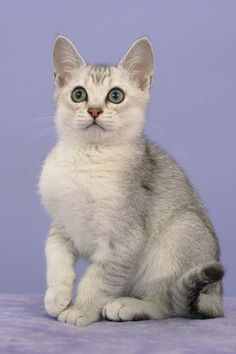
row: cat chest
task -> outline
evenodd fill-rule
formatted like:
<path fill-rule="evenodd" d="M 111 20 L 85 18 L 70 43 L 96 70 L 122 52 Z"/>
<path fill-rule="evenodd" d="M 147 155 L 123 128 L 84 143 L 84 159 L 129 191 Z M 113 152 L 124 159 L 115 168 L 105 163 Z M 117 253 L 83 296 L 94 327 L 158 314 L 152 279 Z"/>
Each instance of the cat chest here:
<path fill-rule="evenodd" d="M 46 194 L 47 204 L 53 217 L 63 224 L 72 238 L 74 242 L 78 247 L 91 248 L 92 244 L 95 244 L 99 235 L 107 233 L 112 227 L 113 220 L 118 217 L 123 198 L 124 196 L 121 190 L 119 173 L 115 170 L 113 166 L 109 164 L 105 165 L 90 164 L 86 164 L 78 166 L 76 164 L 68 165 L 68 164 L 55 171 L 55 165 L 51 172 L 51 178 L 49 170 L 48 176 L 52 183 Z"/>
<path fill-rule="evenodd" d="M 80 218 L 92 221 L 96 216 L 105 216 L 108 208 L 111 208 L 115 200 L 119 195 L 115 177 L 111 173 L 104 171 L 100 172 L 95 169 L 80 169 L 69 175 L 65 177 L 63 181 L 58 182 L 60 185 L 60 194 L 58 197 L 58 203 L 65 208 L 73 213 L 73 210 L 77 211 Z"/>

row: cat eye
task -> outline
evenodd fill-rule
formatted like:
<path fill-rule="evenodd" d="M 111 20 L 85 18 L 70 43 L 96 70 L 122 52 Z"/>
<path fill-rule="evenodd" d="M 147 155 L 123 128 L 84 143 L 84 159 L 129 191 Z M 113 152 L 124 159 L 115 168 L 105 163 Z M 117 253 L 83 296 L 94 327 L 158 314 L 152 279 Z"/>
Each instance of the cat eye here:
<path fill-rule="evenodd" d="M 86 100 L 87 100 L 87 94 L 86 90 L 82 87 L 76 87 L 73 91 L 71 95 L 71 99 L 75 102 L 77 103 L 82 102 Z"/>
<path fill-rule="evenodd" d="M 110 90 L 107 96 L 107 100 L 115 104 L 119 104 L 120 103 L 124 100 L 125 96 L 123 91 L 121 89 L 117 88 L 114 88 Z"/>

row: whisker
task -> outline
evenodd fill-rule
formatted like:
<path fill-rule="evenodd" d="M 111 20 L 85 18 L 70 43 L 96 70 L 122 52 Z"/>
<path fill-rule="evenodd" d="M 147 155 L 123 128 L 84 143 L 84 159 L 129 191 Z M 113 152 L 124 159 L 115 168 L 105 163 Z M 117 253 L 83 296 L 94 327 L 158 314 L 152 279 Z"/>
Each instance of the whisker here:
<path fill-rule="evenodd" d="M 41 120 L 54 118 L 54 116 L 52 115 L 48 116 L 42 116 L 34 118 L 34 120 Z"/>
<path fill-rule="evenodd" d="M 35 124 L 42 123 L 50 121 L 52 121 L 54 117 L 52 116 L 44 116 L 46 117 L 42 117 L 34 118 L 33 123 Z"/>
<path fill-rule="evenodd" d="M 40 138 L 48 133 L 53 132 L 57 131 L 56 130 L 54 126 L 50 127 L 49 127 L 43 130 L 38 132 L 37 135 L 33 136 L 33 141 L 36 141 Z"/>
<path fill-rule="evenodd" d="M 147 125 L 150 128 L 154 128 L 155 130 L 156 131 L 157 131 L 159 136 L 163 138 L 165 138 L 166 134 L 166 131 L 158 124 L 158 120 L 157 122 L 155 121 L 148 120 Z"/>
<path fill-rule="evenodd" d="M 53 127 L 49 127 L 39 132 L 39 134 L 43 134 L 49 132 L 47 131 L 55 130 L 55 128 Z"/>

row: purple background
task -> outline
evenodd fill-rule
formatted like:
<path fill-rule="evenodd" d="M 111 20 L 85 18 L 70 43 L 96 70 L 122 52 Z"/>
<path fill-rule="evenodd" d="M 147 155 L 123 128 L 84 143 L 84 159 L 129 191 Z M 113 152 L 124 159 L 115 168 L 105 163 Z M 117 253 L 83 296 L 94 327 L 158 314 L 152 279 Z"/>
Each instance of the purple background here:
<path fill-rule="evenodd" d="M 0 183 L 1 210 L 0 215 L 0 292 L 42 292 L 45 285 L 45 269 L 43 249 L 49 222 L 48 217 L 41 206 L 37 192 L 37 183 L 42 161 L 55 141 L 54 130 L 42 135 L 45 129 L 52 126 L 53 104 L 53 80 L 51 60 L 52 45 L 56 35 L 61 33 L 70 37 L 79 48 L 84 58 L 90 62 L 115 63 L 123 56 L 134 39 L 147 34 L 153 42 L 156 54 L 156 68 L 147 131 L 148 136 L 171 152 L 184 168 L 206 205 L 219 237 L 227 273 L 225 280 L 225 294 L 229 296 L 236 295 L 235 225 L 236 194 L 235 142 L 236 128 L 235 112 L 236 58 L 236 27 L 235 22 L 236 4 L 235 0 L 178 0 L 143 0 L 127 1 L 93 0 L 85 1 L 8 0 L 0 4 L 0 98 L 1 102 L 0 157 L 1 168 Z"/>

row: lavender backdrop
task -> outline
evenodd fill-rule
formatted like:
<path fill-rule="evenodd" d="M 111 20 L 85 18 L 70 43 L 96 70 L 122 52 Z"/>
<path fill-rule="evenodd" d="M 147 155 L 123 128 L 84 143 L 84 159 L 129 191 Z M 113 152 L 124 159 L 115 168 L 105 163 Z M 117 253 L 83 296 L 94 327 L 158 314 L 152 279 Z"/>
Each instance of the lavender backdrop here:
<path fill-rule="evenodd" d="M 0 185 L 1 210 L 0 215 L 0 292 L 42 292 L 45 286 L 44 277 L 45 271 L 43 249 L 49 221 L 37 197 L 37 181 L 42 161 L 55 141 L 54 131 L 42 134 L 45 129 L 52 126 L 53 104 L 53 79 L 51 61 L 52 42 L 57 34 L 62 33 L 70 37 L 78 46 L 83 56 L 90 62 L 118 62 L 136 37 L 148 35 L 153 42 L 156 53 L 156 71 L 146 133 L 173 154 L 182 165 L 204 200 L 219 236 L 227 272 L 225 291 L 226 295 L 236 295 L 235 225 L 236 189 L 235 181 L 236 177 L 235 158 L 236 148 L 235 135 L 236 31 L 235 19 L 236 5 L 235 0 L 178 0 L 140 0 L 130 1 L 92 0 L 84 1 L 8 0 L 0 4 L 0 111 L 1 115 L 0 144 L 0 160 L 1 164 Z"/>

